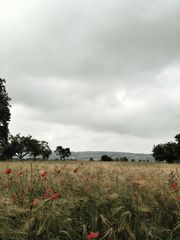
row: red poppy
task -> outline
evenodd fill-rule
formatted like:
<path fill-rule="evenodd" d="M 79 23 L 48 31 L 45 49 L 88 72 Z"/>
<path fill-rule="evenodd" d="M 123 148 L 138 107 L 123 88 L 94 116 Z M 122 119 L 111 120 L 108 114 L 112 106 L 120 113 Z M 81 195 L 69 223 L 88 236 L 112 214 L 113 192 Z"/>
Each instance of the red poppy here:
<path fill-rule="evenodd" d="M 53 200 L 59 198 L 60 198 L 61 194 L 60 196 L 60 193 L 55 193 L 51 195 L 51 200 Z"/>
<path fill-rule="evenodd" d="M 35 198 L 33 202 L 33 204 L 34 206 L 39 205 L 40 201 L 38 198 Z"/>
<path fill-rule="evenodd" d="M 43 170 L 42 169 L 39 173 L 41 177 L 43 177 L 47 176 L 47 171 Z"/>
<path fill-rule="evenodd" d="M 13 171 L 9 168 L 8 168 L 4 170 L 4 174 L 9 174 Z"/>
<path fill-rule="evenodd" d="M 94 239 L 98 237 L 99 236 L 99 232 L 91 232 L 87 235 L 87 239 Z"/>
<path fill-rule="evenodd" d="M 177 190 L 177 182 L 175 182 L 171 184 L 171 189 L 176 190 Z"/>
<path fill-rule="evenodd" d="M 49 198 L 49 194 L 53 191 L 52 190 L 51 188 L 48 188 L 45 193 L 43 197 L 41 198 L 45 199 Z"/>
<path fill-rule="evenodd" d="M 176 199 L 180 201 L 180 196 L 177 196 Z"/>

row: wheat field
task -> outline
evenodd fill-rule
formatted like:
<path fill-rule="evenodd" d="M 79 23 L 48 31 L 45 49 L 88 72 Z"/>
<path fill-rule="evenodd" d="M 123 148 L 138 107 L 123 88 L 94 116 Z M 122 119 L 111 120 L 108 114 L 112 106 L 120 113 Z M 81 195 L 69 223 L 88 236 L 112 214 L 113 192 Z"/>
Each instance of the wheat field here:
<path fill-rule="evenodd" d="M 176 164 L 138 163 L 129 163 L 111 162 L 107 163 L 78 161 L 74 162 L 62 161 L 57 161 L 35 162 L 0 162 L 0 240 L 34 240 L 38 239 L 47 240 L 77 240 L 94 239 L 125 240 L 180 240 L 180 165 Z"/>

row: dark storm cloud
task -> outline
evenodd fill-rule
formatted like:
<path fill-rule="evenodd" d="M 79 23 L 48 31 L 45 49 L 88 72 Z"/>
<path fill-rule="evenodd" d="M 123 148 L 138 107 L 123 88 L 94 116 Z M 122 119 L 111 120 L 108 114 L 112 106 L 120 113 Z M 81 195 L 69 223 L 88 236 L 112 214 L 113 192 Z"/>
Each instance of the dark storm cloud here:
<path fill-rule="evenodd" d="M 178 26 L 180 19 L 180 3 L 174 1 L 170 4 L 166 1 L 125 1 L 110 0 L 112 1 L 52 1 L 33 1 L 30 4 L 25 1 L 16 1 L 20 4 L 13 7 L 17 7 L 17 13 L 11 21 L 8 20 L 7 26 L 2 31 L 5 35 L 2 40 L 7 50 L 4 55 L 5 59 L 10 62 L 13 71 L 21 71 L 21 73 L 46 77 L 51 76 L 57 77 L 64 76 L 68 79 L 84 78 L 103 80 L 106 78 L 118 77 L 124 74 L 129 74 L 139 73 L 139 71 L 156 71 L 168 64 L 179 59 L 179 38 L 180 30 Z"/>
<path fill-rule="evenodd" d="M 0 7 L 2 11 L 0 18 L 0 69 L 2 76 L 8 80 L 8 89 L 13 100 L 15 119 L 22 115 L 26 111 L 31 111 L 31 122 L 39 126 L 43 123 L 51 128 L 57 124 L 62 124 L 62 131 L 67 132 L 67 127 L 77 127 L 79 132 L 87 131 L 92 140 L 96 134 L 106 132 L 127 136 L 153 139 L 147 144 L 152 144 L 157 137 L 166 137 L 179 131 L 180 97 L 179 69 L 180 65 L 180 2 L 176 0 L 125 1 L 115 0 L 79 0 L 73 1 L 63 0 L 13 1 L 9 0 L 5 1 L 0 1 Z M 28 124 L 23 128 L 31 130 Z"/>

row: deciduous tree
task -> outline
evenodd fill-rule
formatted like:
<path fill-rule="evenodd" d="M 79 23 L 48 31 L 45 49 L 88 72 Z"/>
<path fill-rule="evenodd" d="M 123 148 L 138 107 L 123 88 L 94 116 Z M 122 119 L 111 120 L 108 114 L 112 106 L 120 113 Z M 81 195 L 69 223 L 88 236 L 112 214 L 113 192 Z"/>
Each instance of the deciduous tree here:
<path fill-rule="evenodd" d="M 11 115 L 10 112 L 10 100 L 11 100 L 8 95 L 6 91 L 5 85 L 6 81 L 5 80 L 0 78 L 0 157 L 4 157 L 6 156 L 2 156 L 4 152 L 3 148 L 7 145 L 8 141 L 9 128 L 8 127 L 10 120 Z"/>
<path fill-rule="evenodd" d="M 58 156 L 59 154 L 60 160 L 63 160 L 71 155 L 70 149 L 68 148 L 64 148 L 61 146 L 57 146 L 56 150 L 55 151 Z"/>
<path fill-rule="evenodd" d="M 49 159 L 50 154 L 51 156 L 52 151 L 49 146 L 48 143 L 49 142 L 43 141 L 40 142 L 41 146 L 41 153 L 40 153 L 43 159 L 43 160 L 48 159 Z"/>
<path fill-rule="evenodd" d="M 9 144 L 11 149 L 13 149 L 13 151 L 14 155 L 18 157 L 21 161 L 27 154 L 29 154 L 31 150 L 31 146 L 32 136 L 28 135 L 29 136 L 20 136 L 20 134 L 18 134 L 14 136 L 11 135 L 10 137 L 10 141 Z"/>

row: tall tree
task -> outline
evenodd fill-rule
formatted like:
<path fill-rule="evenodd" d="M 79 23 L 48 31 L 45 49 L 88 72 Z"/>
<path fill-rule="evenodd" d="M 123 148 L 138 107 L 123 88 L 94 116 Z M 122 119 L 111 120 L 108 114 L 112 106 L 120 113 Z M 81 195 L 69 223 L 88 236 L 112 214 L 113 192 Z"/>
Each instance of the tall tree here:
<path fill-rule="evenodd" d="M 166 142 L 168 143 L 160 144 L 159 144 L 153 147 L 153 157 L 154 157 L 156 161 L 167 161 L 169 163 L 173 163 L 176 159 L 177 161 L 177 155 L 176 151 L 177 145 L 175 142 Z"/>
<path fill-rule="evenodd" d="M 21 161 L 27 154 L 29 154 L 32 148 L 31 144 L 32 138 L 32 136 L 28 135 L 30 136 L 20 136 L 20 134 L 18 134 L 14 136 L 11 135 L 10 137 L 10 141 L 9 145 L 13 151 L 13 155 L 17 156 Z"/>
<path fill-rule="evenodd" d="M 64 160 L 65 158 L 70 156 L 71 154 L 70 149 L 68 148 L 64 148 L 61 146 L 57 146 L 57 147 L 55 151 L 58 156 L 59 154 L 60 160 Z"/>
<path fill-rule="evenodd" d="M 157 144 L 159 145 L 154 145 L 152 152 L 153 150 L 153 157 L 154 157 L 156 161 L 162 161 L 166 160 L 165 157 L 164 144 Z"/>
<path fill-rule="evenodd" d="M 43 141 L 40 142 L 41 148 L 41 153 L 40 153 L 44 161 L 46 158 L 48 161 L 50 154 L 51 156 L 52 151 L 49 146 L 48 143 L 49 142 Z"/>
<path fill-rule="evenodd" d="M 174 142 L 168 142 L 164 144 L 164 148 L 165 158 L 168 163 L 173 163 L 176 159 L 176 147 L 178 145 Z"/>
<path fill-rule="evenodd" d="M 9 130 L 8 126 L 10 121 L 11 114 L 10 113 L 10 100 L 11 100 L 8 95 L 6 91 L 5 85 L 6 81 L 5 80 L 0 78 L 0 155 L 2 158 L 3 148 L 7 145 L 8 141 L 8 138 Z"/>
<path fill-rule="evenodd" d="M 177 144 L 176 145 L 176 159 L 180 161 L 180 134 L 178 134 L 175 136 L 175 140 Z"/>
<path fill-rule="evenodd" d="M 29 143 L 29 147 L 30 155 L 34 158 L 32 159 L 36 160 L 37 156 L 41 154 L 41 145 L 40 141 L 39 141 L 36 139 L 30 139 Z"/>

